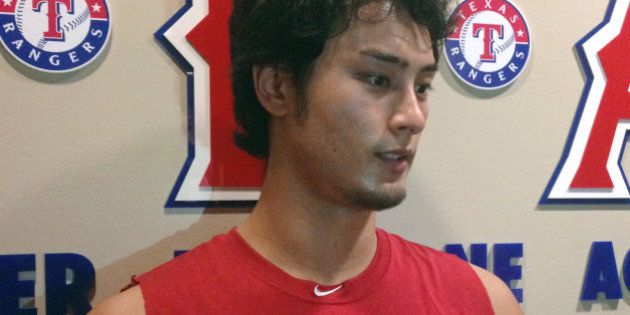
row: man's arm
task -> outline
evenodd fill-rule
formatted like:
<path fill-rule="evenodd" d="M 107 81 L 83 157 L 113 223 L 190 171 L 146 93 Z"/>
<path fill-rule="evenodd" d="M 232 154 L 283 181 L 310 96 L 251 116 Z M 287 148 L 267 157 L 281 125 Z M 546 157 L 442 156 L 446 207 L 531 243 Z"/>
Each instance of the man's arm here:
<path fill-rule="evenodd" d="M 89 314 L 92 315 L 120 314 L 125 315 L 145 315 L 144 300 L 139 285 L 137 285 L 104 301 L 95 307 Z"/>
<path fill-rule="evenodd" d="M 522 315 L 523 312 L 511 291 L 503 281 L 490 272 L 486 270 L 473 265 L 471 265 L 473 269 L 481 280 L 487 291 L 491 301 L 492 306 L 496 315 L 501 315 L 505 314 L 510 315 Z"/>

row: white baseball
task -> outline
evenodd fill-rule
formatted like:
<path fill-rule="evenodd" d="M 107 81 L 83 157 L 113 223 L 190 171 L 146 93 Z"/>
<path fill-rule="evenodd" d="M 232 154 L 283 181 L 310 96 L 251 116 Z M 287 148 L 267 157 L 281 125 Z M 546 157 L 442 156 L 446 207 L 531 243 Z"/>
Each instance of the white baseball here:
<path fill-rule="evenodd" d="M 59 14 L 61 17 L 59 23 L 59 29 L 64 35 L 64 41 L 58 41 L 46 40 L 42 35 L 48 30 L 48 7 L 47 3 L 43 3 L 40 10 L 37 12 L 32 9 L 32 0 L 18 0 L 16 7 L 16 11 L 15 16 L 18 29 L 29 43 L 37 48 L 52 52 L 60 52 L 67 51 L 69 47 L 73 47 L 77 46 L 84 40 L 88 33 L 90 28 L 89 7 L 85 0 L 76 0 L 72 1 L 74 6 L 73 14 L 68 13 L 68 9 L 63 5 L 59 6 Z"/>
<path fill-rule="evenodd" d="M 479 13 L 475 13 L 470 16 L 464 23 L 461 29 L 460 36 L 460 51 L 464 54 L 465 54 L 466 48 L 466 44 L 469 38 L 468 34 L 472 33 L 471 27 L 472 29 L 472 24 L 474 20 L 475 15 Z"/>
<path fill-rule="evenodd" d="M 478 70 L 486 72 L 492 72 L 497 71 L 503 68 L 510 62 L 515 51 L 515 40 L 514 31 L 511 25 L 507 19 L 499 13 L 491 11 L 482 11 L 472 15 L 467 19 L 462 27 L 460 38 L 460 50 L 468 63 L 472 65 Z M 491 24 L 498 24 L 503 26 L 503 35 L 501 39 L 496 32 L 493 32 L 493 43 L 492 48 L 495 58 L 495 62 L 485 62 L 480 60 L 480 56 L 484 53 L 484 39 L 485 33 L 481 32 L 478 37 L 474 37 L 473 29 L 473 25 L 478 23 Z"/>

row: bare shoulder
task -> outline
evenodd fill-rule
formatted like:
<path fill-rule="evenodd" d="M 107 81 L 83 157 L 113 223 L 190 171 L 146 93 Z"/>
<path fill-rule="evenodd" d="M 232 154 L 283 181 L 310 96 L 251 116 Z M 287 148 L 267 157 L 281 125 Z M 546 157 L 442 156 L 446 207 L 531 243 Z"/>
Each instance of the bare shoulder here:
<path fill-rule="evenodd" d="M 486 270 L 473 265 L 471 265 L 473 269 L 481 280 L 487 291 L 491 301 L 495 314 L 500 315 L 506 314 L 510 315 L 514 314 L 519 315 L 523 313 L 519 305 L 511 291 L 503 281 L 493 274 Z"/>
<path fill-rule="evenodd" d="M 107 299 L 95 307 L 89 314 L 92 315 L 120 314 L 125 315 L 140 315 L 145 314 L 144 301 L 140 287 L 138 285 Z"/>

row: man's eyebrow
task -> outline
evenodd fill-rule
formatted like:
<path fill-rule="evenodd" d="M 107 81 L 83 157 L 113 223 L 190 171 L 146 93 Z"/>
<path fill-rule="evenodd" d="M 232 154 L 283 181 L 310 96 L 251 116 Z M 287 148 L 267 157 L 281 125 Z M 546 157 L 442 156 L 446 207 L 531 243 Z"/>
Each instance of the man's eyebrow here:
<path fill-rule="evenodd" d="M 436 63 L 433 63 L 422 67 L 419 72 L 425 74 L 433 75 L 438 71 L 438 67 Z"/>
<path fill-rule="evenodd" d="M 401 68 L 405 68 L 409 67 L 409 61 L 402 59 L 397 56 L 380 51 L 376 50 L 370 49 L 368 50 L 359 51 L 361 55 L 383 62 L 397 65 Z M 428 72 L 430 73 L 437 72 L 438 68 L 436 63 L 432 63 L 421 68 L 420 71 L 421 73 Z"/>

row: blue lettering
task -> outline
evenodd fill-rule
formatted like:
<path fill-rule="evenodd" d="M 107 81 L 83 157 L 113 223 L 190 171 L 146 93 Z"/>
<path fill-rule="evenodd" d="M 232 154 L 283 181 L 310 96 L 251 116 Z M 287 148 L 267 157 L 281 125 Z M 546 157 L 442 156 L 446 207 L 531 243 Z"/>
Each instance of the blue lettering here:
<path fill-rule="evenodd" d="M 522 266 L 512 263 L 512 259 L 523 257 L 523 243 L 514 243 L 512 244 L 494 244 L 493 249 L 494 253 L 493 272 L 508 285 L 519 303 L 523 303 L 523 289 L 514 288 L 511 282 L 522 279 Z M 469 261 L 466 252 L 461 244 L 448 244 L 443 248 L 446 253 L 452 254 L 481 268 L 488 269 L 488 248 L 487 244 L 471 244 L 470 249 L 470 259 Z"/>
<path fill-rule="evenodd" d="M 91 310 L 90 302 L 95 289 L 95 271 L 91 262 L 83 256 L 76 254 L 45 254 L 45 271 L 46 303 L 47 313 L 52 314 L 67 314 L 70 309 L 72 314 L 84 314 Z"/>
<path fill-rule="evenodd" d="M 518 280 L 522 279 L 522 265 L 512 264 L 512 259 L 523 257 L 523 244 L 519 243 L 515 243 L 513 244 L 494 244 L 494 253 L 493 270 L 496 275 L 506 283 L 513 293 L 519 303 L 523 303 L 523 289 L 513 288 L 512 280 Z"/>
<path fill-rule="evenodd" d="M 468 260 L 466 253 L 462 244 L 447 244 L 444 248 L 444 252 L 455 255 L 464 260 L 481 268 L 487 269 L 487 244 L 470 244 L 470 260 Z"/>
<path fill-rule="evenodd" d="M 35 254 L 29 254 L 27 255 L 0 255 L 0 314 L 9 314 L 32 315 L 37 314 L 37 308 L 20 308 L 20 298 L 34 298 L 34 292 L 35 282 L 32 280 L 20 280 L 19 277 L 20 272 L 35 272 Z"/>
<path fill-rule="evenodd" d="M 622 299 L 621 285 L 617 273 L 616 261 L 612 242 L 594 242 L 592 245 L 581 296 L 581 300 L 589 301 L 596 300 L 599 293 L 604 293 L 606 299 Z"/>

